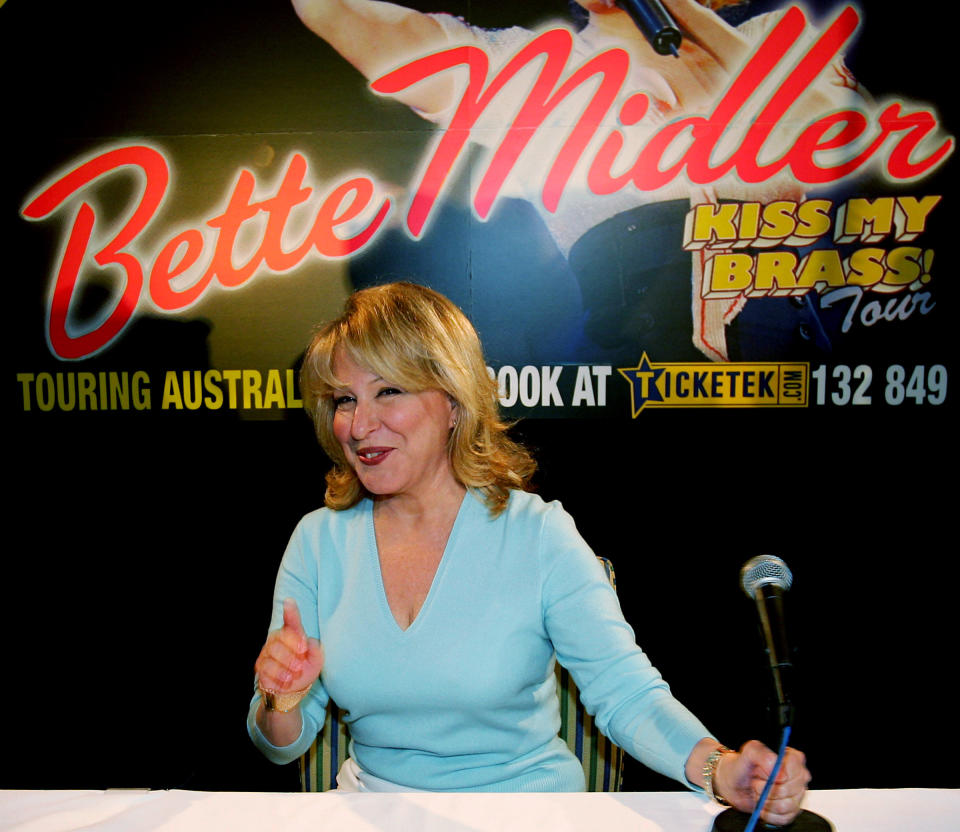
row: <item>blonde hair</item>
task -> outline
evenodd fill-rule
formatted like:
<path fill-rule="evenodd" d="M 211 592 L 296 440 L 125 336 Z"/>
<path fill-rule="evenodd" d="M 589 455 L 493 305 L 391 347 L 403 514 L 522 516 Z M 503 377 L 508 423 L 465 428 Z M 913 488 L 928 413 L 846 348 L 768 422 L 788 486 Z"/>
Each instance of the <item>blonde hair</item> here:
<path fill-rule="evenodd" d="M 305 405 L 314 423 L 318 440 L 334 466 L 327 475 L 326 506 L 340 511 L 356 504 L 366 493 L 333 433 L 333 391 L 346 386 L 335 376 L 334 363 L 339 352 L 354 363 L 411 392 L 438 390 L 447 394 L 457 407 L 457 420 L 448 440 L 448 452 L 454 476 L 462 485 L 481 490 L 492 516 L 505 509 L 511 489 L 526 489 L 537 465 L 527 450 L 507 436 L 508 425 L 500 420 L 496 384 L 488 373 L 477 333 L 461 310 L 441 294 L 417 284 L 400 282 L 359 290 L 348 298 L 343 316 L 321 327 L 308 346 L 301 372 L 301 384 Z"/>

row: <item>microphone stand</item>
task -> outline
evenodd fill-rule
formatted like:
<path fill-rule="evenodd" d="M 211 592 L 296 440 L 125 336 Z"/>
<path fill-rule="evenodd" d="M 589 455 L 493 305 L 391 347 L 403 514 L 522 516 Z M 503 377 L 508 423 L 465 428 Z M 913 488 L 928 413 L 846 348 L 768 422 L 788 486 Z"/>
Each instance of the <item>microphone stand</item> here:
<path fill-rule="evenodd" d="M 752 814 L 745 813 L 731 807 L 720 813 L 715 819 L 712 828 L 713 832 L 753 832 L 783 761 L 794 718 L 794 707 L 787 692 L 791 687 L 788 683 L 793 670 L 783 624 L 782 601 L 782 589 L 789 587 L 789 579 L 784 587 L 762 585 L 755 589 L 755 599 L 766 603 L 758 603 L 764 645 L 772 674 L 774 699 L 776 703 L 776 715 L 781 737 L 778 758 Z M 785 832 L 833 832 L 834 826 L 823 817 L 807 810 L 801 810 L 795 819 L 781 828 L 761 821 L 761 827 L 766 830 L 781 829 Z M 780 626 L 772 626 L 767 613 L 768 608 L 774 612 Z"/>

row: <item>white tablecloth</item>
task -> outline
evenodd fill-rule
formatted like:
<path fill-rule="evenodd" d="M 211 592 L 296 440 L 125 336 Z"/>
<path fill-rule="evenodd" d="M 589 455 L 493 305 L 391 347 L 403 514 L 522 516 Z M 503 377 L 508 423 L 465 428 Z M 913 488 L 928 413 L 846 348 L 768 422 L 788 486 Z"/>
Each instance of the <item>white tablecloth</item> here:
<path fill-rule="evenodd" d="M 69 830 L 204 832 L 223 829 L 235 832 L 426 832 L 708 832 L 719 807 L 694 793 L 546 794 L 316 794 L 109 790 L 105 791 L 0 791 L 0 829 L 27 832 L 65 832 Z M 810 791 L 805 806 L 831 820 L 838 832 L 956 832 L 960 827 L 960 790 L 865 790 Z"/>

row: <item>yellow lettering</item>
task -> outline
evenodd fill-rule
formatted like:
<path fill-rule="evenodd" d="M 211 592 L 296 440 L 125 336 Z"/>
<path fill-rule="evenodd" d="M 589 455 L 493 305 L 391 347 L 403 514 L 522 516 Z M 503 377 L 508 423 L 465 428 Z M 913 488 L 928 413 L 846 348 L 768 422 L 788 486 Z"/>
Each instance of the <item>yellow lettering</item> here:
<path fill-rule="evenodd" d="M 746 254 L 718 254 L 709 260 L 705 269 L 703 297 L 708 298 L 730 298 L 734 297 L 751 286 L 753 258 Z"/>

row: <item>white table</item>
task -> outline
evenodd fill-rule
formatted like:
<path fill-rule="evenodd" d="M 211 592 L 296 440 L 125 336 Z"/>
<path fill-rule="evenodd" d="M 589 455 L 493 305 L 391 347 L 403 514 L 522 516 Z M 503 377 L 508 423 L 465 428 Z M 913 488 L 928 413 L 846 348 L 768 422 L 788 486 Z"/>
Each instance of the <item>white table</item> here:
<path fill-rule="evenodd" d="M 65 832 L 69 830 L 203 832 L 222 829 L 234 832 L 437 832 L 702 832 L 708 832 L 719 807 L 692 793 L 482 794 L 325 794 L 107 790 L 103 791 L 0 791 L 0 829 L 21 832 Z M 956 832 L 960 827 L 960 790 L 909 789 L 895 790 L 864 790 L 810 791 L 805 806 L 831 820 L 838 832 Z"/>

